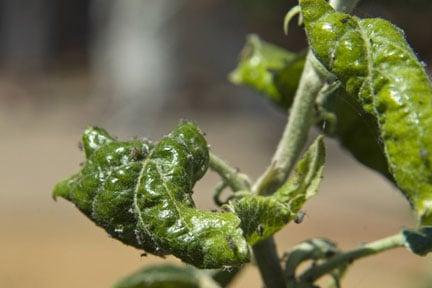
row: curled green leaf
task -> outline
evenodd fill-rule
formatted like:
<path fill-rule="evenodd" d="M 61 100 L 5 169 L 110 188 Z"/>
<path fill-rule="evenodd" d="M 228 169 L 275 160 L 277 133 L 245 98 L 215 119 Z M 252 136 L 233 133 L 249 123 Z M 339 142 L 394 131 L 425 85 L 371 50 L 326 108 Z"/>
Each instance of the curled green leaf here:
<path fill-rule="evenodd" d="M 250 35 L 247 39 L 245 46 L 242 51 L 240 61 L 236 69 L 230 73 L 229 78 L 232 83 L 239 85 L 246 85 L 258 91 L 264 96 L 268 97 L 272 102 L 286 110 L 291 106 L 294 94 L 297 88 L 305 60 L 304 54 L 296 54 L 261 40 L 255 35 Z"/>
<path fill-rule="evenodd" d="M 318 187 L 322 178 L 325 159 L 325 148 L 322 135 L 309 147 L 309 148 L 302 158 L 296 165 L 293 175 L 288 179 L 286 183 L 277 190 L 273 195 L 269 196 L 253 195 L 251 194 L 243 196 L 240 200 L 235 200 L 230 203 L 234 210 L 241 220 L 241 227 L 248 242 L 252 245 L 269 237 L 278 231 L 289 222 L 294 219 L 306 201 L 308 199 L 317 193 Z"/>
<path fill-rule="evenodd" d="M 422 227 L 416 230 L 405 229 L 401 232 L 405 240 L 405 247 L 412 252 L 418 255 L 423 256 L 427 255 L 428 253 L 432 252 L 432 226 L 425 226 L 427 227 Z"/>
<path fill-rule="evenodd" d="M 180 267 L 172 265 L 162 265 L 158 266 L 153 266 L 142 269 L 126 277 L 115 284 L 113 288 L 215 288 L 219 287 L 208 274 L 192 267 Z"/>
<path fill-rule="evenodd" d="M 325 0 L 299 0 L 310 45 L 316 56 L 342 83 L 347 94 L 357 100 L 365 111 L 371 114 L 377 121 L 389 168 L 396 182 L 418 214 L 422 224 L 432 223 L 432 137 L 432 87 L 424 68 L 406 41 L 403 32 L 385 19 L 362 19 L 335 11 Z"/>
<path fill-rule="evenodd" d="M 192 189 L 196 182 L 204 175 L 208 167 L 209 155 L 206 141 L 196 126 L 189 122 L 183 122 L 155 146 L 147 141 L 135 140 L 122 142 L 115 140 L 105 131 L 98 128 L 90 128 L 85 131 L 83 141 L 87 160 L 82 170 L 70 178 L 59 183 L 54 190 L 54 197 L 62 197 L 74 203 L 78 208 L 98 225 L 102 227 L 113 237 L 127 244 L 157 255 L 174 255 L 186 262 L 201 268 L 217 268 L 227 265 L 235 266 L 247 262 L 249 257 L 248 246 L 240 228 L 240 220 L 234 213 L 202 211 L 196 208 L 192 198 Z"/>

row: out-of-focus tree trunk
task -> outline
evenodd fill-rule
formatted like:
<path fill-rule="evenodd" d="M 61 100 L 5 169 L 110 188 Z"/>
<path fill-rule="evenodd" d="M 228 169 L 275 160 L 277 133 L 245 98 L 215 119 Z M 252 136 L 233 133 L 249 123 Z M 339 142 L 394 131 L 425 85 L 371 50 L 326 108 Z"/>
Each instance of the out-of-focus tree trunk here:
<path fill-rule="evenodd" d="M 172 63 L 174 59 L 175 38 L 170 37 L 170 30 L 167 24 L 175 10 L 182 1 L 162 0 L 95 0 L 92 7 L 95 36 L 92 52 L 92 70 L 96 78 L 98 91 L 105 98 L 110 95 L 114 97 L 114 112 L 111 118 L 112 122 L 122 126 L 127 125 L 132 129 L 136 127 L 141 129 L 149 127 L 159 116 L 160 108 L 170 91 L 176 71 L 176 65 Z"/>

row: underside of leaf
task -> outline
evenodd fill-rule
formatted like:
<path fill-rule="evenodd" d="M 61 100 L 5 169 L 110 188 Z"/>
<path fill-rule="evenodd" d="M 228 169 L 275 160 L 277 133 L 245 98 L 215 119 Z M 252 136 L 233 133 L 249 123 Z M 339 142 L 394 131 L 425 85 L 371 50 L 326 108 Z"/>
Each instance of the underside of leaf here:
<path fill-rule="evenodd" d="M 302 72 L 305 59 L 304 53 L 294 53 L 272 44 L 266 42 L 262 40 L 255 35 L 249 35 L 242 51 L 239 64 L 235 70 L 229 74 L 229 78 L 235 85 L 245 85 L 254 89 L 286 111 L 291 106 L 295 92 Z"/>

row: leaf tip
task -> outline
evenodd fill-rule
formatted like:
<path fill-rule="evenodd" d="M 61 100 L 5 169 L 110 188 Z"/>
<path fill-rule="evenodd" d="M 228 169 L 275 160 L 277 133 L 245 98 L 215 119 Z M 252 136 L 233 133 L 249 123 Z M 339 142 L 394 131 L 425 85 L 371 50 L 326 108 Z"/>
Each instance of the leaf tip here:
<path fill-rule="evenodd" d="M 52 195 L 51 195 L 54 201 L 57 201 L 58 197 L 64 198 L 67 199 L 69 195 L 69 190 L 67 186 L 67 180 L 64 180 L 56 184 L 52 192 Z"/>

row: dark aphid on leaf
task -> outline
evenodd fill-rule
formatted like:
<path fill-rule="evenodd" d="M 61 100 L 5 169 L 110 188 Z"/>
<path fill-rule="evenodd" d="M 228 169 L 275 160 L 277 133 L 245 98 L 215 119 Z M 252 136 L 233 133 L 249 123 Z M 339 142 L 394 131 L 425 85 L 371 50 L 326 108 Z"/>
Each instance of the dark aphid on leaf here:
<path fill-rule="evenodd" d="M 347 17 L 342 19 L 341 18 L 341 23 L 346 24 L 349 20 L 351 18 Z"/>
<path fill-rule="evenodd" d="M 143 151 L 136 147 L 135 147 L 131 149 L 130 157 L 135 161 L 136 161 L 144 159 L 144 155 Z"/>
<path fill-rule="evenodd" d="M 77 145 L 79 150 L 82 151 L 83 151 L 83 144 L 80 140 Z"/>

